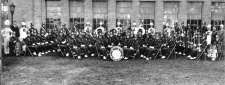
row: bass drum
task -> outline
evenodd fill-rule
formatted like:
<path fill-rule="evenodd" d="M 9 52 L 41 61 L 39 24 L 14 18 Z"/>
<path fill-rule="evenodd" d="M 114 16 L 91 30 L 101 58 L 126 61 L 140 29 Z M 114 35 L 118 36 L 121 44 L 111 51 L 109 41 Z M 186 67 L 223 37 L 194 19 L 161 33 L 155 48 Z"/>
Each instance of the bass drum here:
<path fill-rule="evenodd" d="M 123 49 L 121 47 L 117 46 L 113 47 L 112 47 L 110 51 L 110 58 L 114 61 L 119 61 L 123 59 L 124 57 Z"/>

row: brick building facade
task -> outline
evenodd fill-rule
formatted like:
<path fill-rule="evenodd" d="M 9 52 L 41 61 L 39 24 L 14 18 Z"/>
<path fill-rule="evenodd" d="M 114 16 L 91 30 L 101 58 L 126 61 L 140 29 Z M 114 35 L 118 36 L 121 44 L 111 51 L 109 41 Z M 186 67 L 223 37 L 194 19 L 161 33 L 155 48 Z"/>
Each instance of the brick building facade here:
<path fill-rule="evenodd" d="M 204 22 L 209 23 L 214 23 L 211 21 L 215 21 L 214 24 L 219 24 L 224 23 L 225 17 L 225 3 L 224 5 L 225 0 L 9 0 L 9 3 L 15 3 L 16 9 L 14 17 L 15 21 L 20 22 L 20 21 L 33 22 L 38 29 L 42 23 L 52 23 L 56 24 L 60 23 L 64 23 L 68 26 L 73 26 L 74 23 L 82 25 L 86 22 L 90 22 L 94 26 L 98 26 L 99 21 L 103 21 L 108 29 L 114 28 L 116 26 L 116 22 L 119 21 L 126 25 L 133 23 L 133 22 L 146 24 L 146 28 L 150 22 L 153 22 L 158 31 L 161 31 L 163 24 L 168 23 L 172 24 L 175 22 L 183 22 L 186 24 L 199 24 Z"/>

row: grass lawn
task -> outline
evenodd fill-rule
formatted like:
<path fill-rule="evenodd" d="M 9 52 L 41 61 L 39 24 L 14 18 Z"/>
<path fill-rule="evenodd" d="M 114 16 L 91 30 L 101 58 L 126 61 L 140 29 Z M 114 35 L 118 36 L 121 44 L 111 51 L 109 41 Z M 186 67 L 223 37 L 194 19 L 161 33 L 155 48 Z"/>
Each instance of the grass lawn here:
<path fill-rule="evenodd" d="M 117 62 L 100 60 L 98 59 L 92 59 L 76 60 L 69 58 L 52 57 L 46 56 L 41 57 L 9 57 L 4 59 L 3 64 L 4 71 L 1 76 L 2 76 L 1 81 L 2 79 L 1 85 L 225 85 L 225 61 L 210 62 L 212 61 L 202 61 L 198 62 L 190 60 L 181 59 L 171 60 L 152 60 L 148 61 L 139 59 L 135 60 L 121 61 Z"/>

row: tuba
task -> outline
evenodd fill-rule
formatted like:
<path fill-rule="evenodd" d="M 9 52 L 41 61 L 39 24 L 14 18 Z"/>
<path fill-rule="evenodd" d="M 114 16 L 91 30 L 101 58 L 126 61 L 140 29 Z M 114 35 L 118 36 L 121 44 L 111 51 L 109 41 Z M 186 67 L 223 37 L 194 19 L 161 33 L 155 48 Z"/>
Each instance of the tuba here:
<path fill-rule="evenodd" d="M 103 27 L 98 27 L 94 32 L 97 36 L 104 35 L 105 31 Z"/>

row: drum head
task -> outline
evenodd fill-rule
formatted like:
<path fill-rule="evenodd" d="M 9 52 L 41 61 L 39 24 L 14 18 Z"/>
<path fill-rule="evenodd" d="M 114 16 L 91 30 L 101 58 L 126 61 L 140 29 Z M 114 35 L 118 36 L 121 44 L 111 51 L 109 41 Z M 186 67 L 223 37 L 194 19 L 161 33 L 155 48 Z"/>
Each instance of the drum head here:
<path fill-rule="evenodd" d="M 114 61 L 119 61 L 123 59 L 124 58 L 123 55 L 123 49 L 121 47 L 117 46 L 113 47 L 112 46 L 110 53 L 110 58 Z"/>

